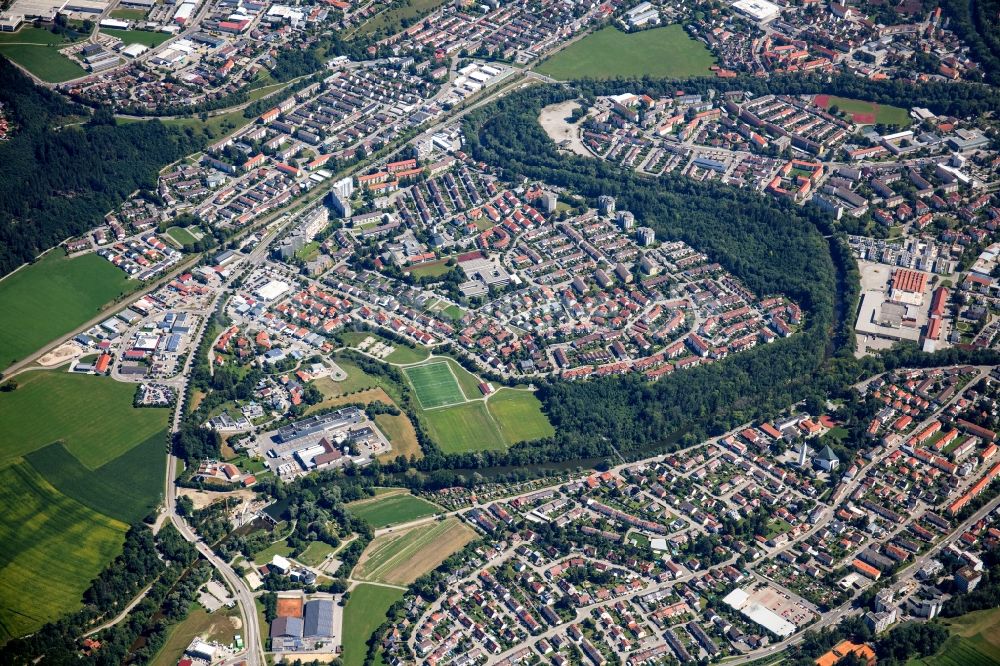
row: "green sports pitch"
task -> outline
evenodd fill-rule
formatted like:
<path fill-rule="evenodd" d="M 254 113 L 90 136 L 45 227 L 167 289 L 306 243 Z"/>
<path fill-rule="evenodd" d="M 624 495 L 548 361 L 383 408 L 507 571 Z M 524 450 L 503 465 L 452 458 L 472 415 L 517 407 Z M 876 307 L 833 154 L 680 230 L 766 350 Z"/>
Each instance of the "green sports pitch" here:
<path fill-rule="evenodd" d="M 428 409 L 461 403 L 467 401 L 447 361 L 439 361 L 417 366 L 405 368 L 404 371 L 416 394 L 422 408 Z"/>

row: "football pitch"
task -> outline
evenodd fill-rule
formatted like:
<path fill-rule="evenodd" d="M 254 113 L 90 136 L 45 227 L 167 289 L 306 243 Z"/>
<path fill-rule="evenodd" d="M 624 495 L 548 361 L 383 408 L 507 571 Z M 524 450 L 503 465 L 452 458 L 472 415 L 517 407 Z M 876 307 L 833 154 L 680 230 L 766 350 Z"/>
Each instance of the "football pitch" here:
<path fill-rule="evenodd" d="M 422 408 L 429 409 L 465 402 L 466 399 L 447 361 L 441 361 L 418 366 L 405 368 L 404 371 L 414 390 Z"/>

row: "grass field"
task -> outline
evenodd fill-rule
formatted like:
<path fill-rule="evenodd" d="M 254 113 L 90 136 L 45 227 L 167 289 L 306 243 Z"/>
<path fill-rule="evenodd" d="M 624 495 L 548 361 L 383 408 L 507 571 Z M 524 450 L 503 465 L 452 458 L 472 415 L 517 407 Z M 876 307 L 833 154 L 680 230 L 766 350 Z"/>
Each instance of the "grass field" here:
<path fill-rule="evenodd" d="M 837 106 L 840 112 L 850 116 L 855 123 L 862 124 L 879 124 L 903 126 L 907 126 L 911 123 L 911 119 L 906 109 L 898 107 L 878 104 L 860 100 L 828 95 L 816 95 L 813 101 L 816 105 L 824 109 L 828 109 L 832 106 Z"/>
<path fill-rule="evenodd" d="M 680 78 L 708 74 L 715 61 L 708 49 L 701 43 L 690 38 L 680 25 L 671 25 L 630 34 L 609 26 L 583 38 L 559 52 L 536 68 L 539 73 L 560 80 L 569 80 L 585 78 L 602 79 L 621 77 L 639 78 L 643 76 Z"/>
<path fill-rule="evenodd" d="M 121 8 L 110 11 L 110 17 L 126 21 L 140 21 L 144 20 L 147 14 L 146 10 L 140 9 L 130 9 Z"/>
<path fill-rule="evenodd" d="M 379 456 L 379 460 L 392 460 L 401 455 L 407 458 L 414 456 L 419 459 L 423 456 L 415 430 L 408 417 L 402 413 L 398 415 L 380 414 L 375 416 L 375 422 L 388 439 L 392 447 L 391 451 Z"/>
<path fill-rule="evenodd" d="M 236 633 L 244 633 L 236 629 L 233 619 L 239 619 L 239 608 L 227 609 L 223 608 L 211 614 L 197 604 L 193 604 L 187 617 L 181 622 L 170 627 L 167 638 L 160 650 L 150 662 L 151 666 L 175 666 L 183 656 L 186 649 L 195 637 L 200 637 L 205 640 L 218 642 L 225 645 L 233 644 Z"/>
<path fill-rule="evenodd" d="M 474 539 L 476 532 L 456 518 L 452 517 L 445 520 L 420 526 L 401 532 L 385 534 L 374 539 L 366 548 L 352 574 L 354 578 L 391 584 L 406 585 L 435 568 L 449 556 Z"/>
<path fill-rule="evenodd" d="M 423 410 L 461 403 L 465 401 L 465 397 L 447 361 L 435 361 L 424 365 L 405 368 L 404 372 L 413 388 Z"/>
<path fill-rule="evenodd" d="M 1000 663 L 1000 608 L 970 613 L 944 622 L 952 634 L 935 655 L 921 659 L 911 659 L 907 666 L 990 666 Z"/>
<path fill-rule="evenodd" d="M 100 32 L 120 39 L 126 44 L 140 44 L 152 48 L 158 46 L 172 37 L 171 33 L 161 32 L 155 32 L 140 30 L 125 30 L 106 28 L 102 28 Z"/>
<path fill-rule="evenodd" d="M 179 243 L 183 246 L 193 245 L 198 239 L 186 229 L 181 227 L 170 227 L 166 232 L 171 238 Z"/>
<path fill-rule="evenodd" d="M 129 281 L 125 273 L 94 253 L 67 259 L 61 250 L 55 249 L 33 264 L 19 270 L 0 281 L 0 310 L 4 315 L 0 320 L 0 368 L 5 368 L 16 360 L 24 358 L 47 343 L 68 332 L 96 315 L 101 307 L 117 297 L 140 286 L 138 281 Z"/>
<path fill-rule="evenodd" d="M 456 321 L 460 320 L 465 316 L 465 312 L 457 306 L 453 305 L 449 305 L 442 310 L 443 314 Z"/>
<path fill-rule="evenodd" d="M 343 381 L 337 382 L 327 377 L 320 378 L 314 381 L 314 386 L 326 396 L 333 398 L 346 394 L 353 393 L 363 390 L 379 387 L 386 389 L 394 389 L 391 382 L 383 377 L 369 375 L 351 361 L 340 358 L 333 359 L 347 374 L 347 378 Z"/>
<path fill-rule="evenodd" d="M 446 358 L 463 392 L 468 399 L 472 400 L 482 398 L 483 394 L 479 389 L 480 378 L 465 369 L 462 365 L 452 358 Z"/>
<path fill-rule="evenodd" d="M 35 630 L 46 622 L 80 607 L 81 595 L 100 570 L 119 552 L 127 525 L 97 513 L 58 492 L 27 464 L 18 463 L 0 469 L 0 505 L 5 508 L 0 514 L 0 642 Z"/>
<path fill-rule="evenodd" d="M 403 596 L 403 590 L 368 584 L 360 584 L 351 591 L 350 597 L 344 609 L 343 632 L 343 653 L 342 657 L 344 666 L 363 666 L 366 654 L 368 638 L 385 620 L 389 608 Z"/>
<path fill-rule="evenodd" d="M 274 555 L 289 556 L 293 549 L 287 543 L 284 539 L 273 543 L 265 549 L 255 554 L 253 559 L 256 564 L 261 565 L 269 563 L 273 558 Z"/>
<path fill-rule="evenodd" d="M 346 332 L 341 335 L 345 345 L 356 348 L 366 339 L 371 337 L 395 349 L 384 360 L 390 363 L 405 364 L 417 363 L 426 359 L 429 355 L 429 350 L 423 346 L 412 347 L 391 341 L 377 334 L 364 331 L 357 331 L 353 332 Z"/>
<path fill-rule="evenodd" d="M 417 363 L 427 359 L 430 353 L 425 347 L 412 348 L 404 345 L 395 345 L 394 350 L 384 359 L 388 362 L 398 364 L 406 364 Z"/>
<path fill-rule="evenodd" d="M 51 83 L 58 83 L 84 76 L 88 73 L 77 64 L 61 54 L 55 46 L 46 46 L 30 44 L 0 44 L 0 54 L 23 67 L 42 80 Z"/>
<path fill-rule="evenodd" d="M 412 21 L 433 11 L 443 4 L 445 4 L 445 0 L 407 0 L 402 5 L 379 13 L 358 27 L 351 36 L 358 35 L 369 35 L 381 30 L 389 34 L 395 33 L 403 28 L 403 21 L 407 19 Z"/>
<path fill-rule="evenodd" d="M 488 398 L 487 405 L 490 413 L 499 426 L 504 439 L 509 445 L 553 436 L 555 431 L 541 409 L 541 403 L 533 392 L 508 389 L 501 389 L 496 393 Z"/>
<path fill-rule="evenodd" d="M 444 453 L 451 453 L 506 448 L 505 441 L 482 401 L 475 401 L 425 412 L 423 416 L 425 424 L 432 437 Z"/>
<path fill-rule="evenodd" d="M 421 518 L 434 515 L 440 512 L 440 508 L 427 501 L 407 493 L 371 498 L 348 503 L 348 506 L 353 514 L 360 518 L 376 529 L 395 524 L 405 523 Z"/>
<path fill-rule="evenodd" d="M 0 33 L 0 45 L 15 43 L 50 45 L 62 45 L 72 43 L 63 39 L 63 36 L 56 34 L 46 29 L 26 26 L 13 33 L 6 32 Z"/>
<path fill-rule="evenodd" d="M 328 555 L 334 552 L 335 548 L 324 542 L 320 541 L 313 541 L 307 547 L 296 559 L 305 565 L 314 567 L 320 565 Z"/>
<path fill-rule="evenodd" d="M 0 465 L 57 441 L 62 441 L 66 449 L 89 470 L 94 470 L 116 459 L 140 443 L 161 432 L 166 424 L 168 408 L 135 409 L 132 404 L 135 387 L 107 378 L 53 371 L 33 371 L 17 375 L 18 390 L 0 394 Z"/>

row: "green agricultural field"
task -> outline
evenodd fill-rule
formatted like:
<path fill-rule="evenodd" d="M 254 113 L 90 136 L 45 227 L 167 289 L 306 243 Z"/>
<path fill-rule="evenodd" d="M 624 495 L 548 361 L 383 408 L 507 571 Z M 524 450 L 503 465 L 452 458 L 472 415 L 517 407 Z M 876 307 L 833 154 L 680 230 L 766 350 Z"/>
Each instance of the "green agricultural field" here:
<path fill-rule="evenodd" d="M 0 45 L 11 44 L 62 45 L 72 43 L 64 39 L 62 35 L 55 34 L 49 30 L 42 28 L 28 27 L 26 26 L 13 33 L 4 32 L 0 34 Z"/>
<path fill-rule="evenodd" d="M 27 464 L 17 463 L 0 469 L 0 505 L 5 509 L 0 515 L 0 642 L 36 630 L 47 621 L 55 619 L 80 607 L 82 594 L 91 581 L 118 552 L 124 539 L 126 525 L 95 512 L 58 492 Z"/>
<path fill-rule="evenodd" d="M 350 597 L 344 609 L 343 632 L 343 653 L 342 657 L 344 666 L 363 666 L 367 651 L 367 640 L 371 635 L 386 619 L 386 615 L 390 607 L 403 596 L 405 590 L 369 584 L 360 584 L 350 592 Z"/>
<path fill-rule="evenodd" d="M 55 249 L 33 264 L 19 270 L 0 281 L 0 310 L 4 315 L 0 320 L 0 368 L 5 368 L 18 359 L 22 359 L 58 337 L 67 333 L 98 314 L 100 308 L 112 300 L 137 288 L 141 283 L 129 280 L 125 273 L 94 253 L 67 259 L 61 250 Z"/>
<path fill-rule="evenodd" d="M 487 405 L 490 413 L 499 426 L 504 438 L 509 445 L 553 436 L 556 432 L 541 409 L 541 403 L 532 392 L 509 389 L 502 389 L 488 398 Z"/>
<path fill-rule="evenodd" d="M 951 634 L 937 653 L 927 658 L 910 660 L 907 666 L 990 666 L 1000 663 L 1000 608 L 973 612 L 944 622 Z"/>
<path fill-rule="evenodd" d="M 445 453 L 455 453 L 485 450 L 497 450 L 506 448 L 506 443 L 496 424 L 482 401 L 474 401 L 439 409 L 431 410 L 423 413 L 423 420 L 432 438 Z"/>
<path fill-rule="evenodd" d="M 132 405 L 134 386 L 103 377 L 76 375 L 58 371 L 33 371 L 17 375 L 18 390 L 0 394 L 0 465 L 11 462 L 16 458 L 58 441 L 86 468 L 95 470 L 121 456 L 140 443 L 160 433 L 166 424 L 168 408 L 135 409 Z"/>
<path fill-rule="evenodd" d="M 375 529 L 408 522 L 440 513 L 440 508 L 430 502 L 406 493 L 401 494 L 373 498 L 349 503 L 348 506 L 353 514 L 365 521 Z"/>
<path fill-rule="evenodd" d="M 448 362 L 436 360 L 427 364 L 405 368 L 404 372 L 413 388 L 423 410 L 465 402 L 466 397 L 463 393 Z"/>
<path fill-rule="evenodd" d="M 58 83 L 84 76 L 88 73 L 77 64 L 61 54 L 56 46 L 29 44 L 4 43 L 0 45 L 0 54 L 23 67 L 42 80 L 51 83 Z"/>
<path fill-rule="evenodd" d="M 560 51 L 536 68 L 539 73 L 559 80 L 592 79 L 656 77 L 682 78 L 708 74 L 715 59 L 703 44 L 690 38 L 679 24 L 629 34 L 609 26 L 583 38 Z"/>
<path fill-rule="evenodd" d="M 162 429 L 119 457 L 91 471 L 82 464 L 58 442 L 28 454 L 24 458 L 36 470 L 59 492 L 104 515 L 131 524 L 141 520 L 159 505 L 162 495 L 166 460 L 165 453 L 167 438 L 166 430 Z"/>
<path fill-rule="evenodd" d="M 133 44 L 140 44 L 147 47 L 153 48 L 170 39 L 174 35 L 164 32 L 155 32 L 140 30 L 125 30 L 106 28 L 102 28 L 101 32 L 110 36 L 118 38 L 128 45 Z"/>
<path fill-rule="evenodd" d="M 368 545 L 351 575 L 357 579 L 390 584 L 407 585 L 437 566 L 449 556 L 475 538 L 476 532 L 453 516 L 446 519 L 419 526 L 400 532 L 393 532 L 380 535 Z"/>

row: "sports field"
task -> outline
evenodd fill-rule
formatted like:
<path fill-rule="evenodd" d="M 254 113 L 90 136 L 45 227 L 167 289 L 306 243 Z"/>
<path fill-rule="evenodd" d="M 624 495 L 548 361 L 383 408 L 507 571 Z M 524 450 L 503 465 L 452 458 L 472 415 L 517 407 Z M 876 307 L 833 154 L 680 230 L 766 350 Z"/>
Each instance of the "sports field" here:
<path fill-rule="evenodd" d="M 405 368 L 404 371 L 414 390 L 421 406 L 424 410 L 465 402 L 465 397 L 447 361 L 435 361 L 422 365 Z"/>
<path fill-rule="evenodd" d="M 61 250 L 55 249 L 36 262 L 0 280 L 0 312 L 5 313 L 0 319 L 0 369 L 5 368 L 16 360 L 24 358 L 41 347 L 97 315 L 101 307 L 117 297 L 139 286 L 138 281 L 129 281 L 125 273 L 94 253 L 68 259 Z"/>
<path fill-rule="evenodd" d="M 165 408 L 135 409 L 132 404 L 135 387 L 109 378 L 54 371 L 33 371 L 16 375 L 17 390 L 0 394 L 0 466 L 57 441 L 62 441 L 67 451 L 89 470 L 94 470 L 114 460 L 145 440 L 162 431 L 166 424 L 169 410 Z"/>
<path fill-rule="evenodd" d="M 440 513 L 440 508 L 429 502 L 405 492 L 395 494 L 385 494 L 368 499 L 352 502 L 347 505 L 353 514 L 360 518 L 376 529 L 390 525 L 404 523 Z"/>
<path fill-rule="evenodd" d="M 343 651 L 342 658 L 344 666 L 363 666 L 367 650 L 367 642 L 372 633 L 386 620 L 386 615 L 390 607 L 403 596 L 405 590 L 369 584 L 360 584 L 351 590 L 349 599 L 344 609 L 343 632 Z"/>
<path fill-rule="evenodd" d="M 58 492 L 40 474 L 25 463 L 17 463 L 0 469 L 0 505 L 5 508 L 0 514 L 0 642 L 35 630 L 45 623 L 80 607 L 82 594 L 90 582 L 119 551 L 127 526 L 92 510 Z"/>
<path fill-rule="evenodd" d="M 835 105 L 840 113 L 850 116 L 853 122 L 860 124 L 879 124 L 903 126 L 907 126 L 911 123 L 911 119 L 906 109 L 859 100 L 822 94 L 814 96 L 813 103 L 827 111 Z"/>
<path fill-rule="evenodd" d="M 506 448 L 506 443 L 497 425 L 488 412 L 483 401 L 474 401 L 439 409 L 431 410 L 424 413 L 424 422 L 432 438 L 445 453 L 459 453 L 463 452 Z"/>
<path fill-rule="evenodd" d="M 908 666 L 986 666 L 1000 663 L 1000 608 L 973 612 L 944 622 L 951 634 L 938 652 L 930 657 L 919 659 L 910 659 Z"/>
<path fill-rule="evenodd" d="M 366 548 L 352 574 L 353 578 L 391 584 L 406 585 L 435 568 L 449 556 L 474 539 L 476 532 L 456 518 L 451 517 L 446 520 L 416 527 L 402 532 L 388 533 L 375 538 Z"/>
<path fill-rule="evenodd" d="M 580 39 L 556 54 L 535 69 L 539 73 L 559 80 L 592 79 L 656 77 L 682 78 L 708 74 L 715 59 L 703 44 L 690 38 L 680 25 L 670 25 L 630 34 L 609 26 Z"/>
<path fill-rule="evenodd" d="M 498 424 L 505 440 L 510 445 L 525 441 L 535 440 L 553 436 L 556 431 L 541 410 L 541 403 L 533 392 L 503 388 L 488 398 L 487 404 L 490 413 Z"/>
<path fill-rule="evenodd" d="M 193 245 L 198 239 L 189 231 L 185 228 L 181 227 L 171 227 L 165 231 L 171 238 L 179 243 L 183 246 Z"/>

